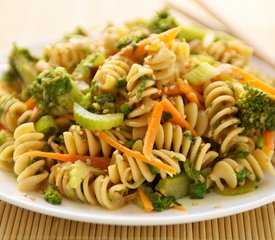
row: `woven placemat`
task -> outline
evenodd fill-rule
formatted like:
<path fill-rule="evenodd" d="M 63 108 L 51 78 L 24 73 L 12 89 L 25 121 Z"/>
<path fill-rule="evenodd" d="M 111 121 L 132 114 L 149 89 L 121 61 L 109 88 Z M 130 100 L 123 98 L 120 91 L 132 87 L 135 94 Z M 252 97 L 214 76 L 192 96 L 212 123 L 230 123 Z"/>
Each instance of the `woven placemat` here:
<path fill-rule="evenodd" d="M 162 226 L 150 226 L 146 227 L 140 226 L 122 226 L 93 224 L 61 219 L 29 211 L 12 205 L 0 200 L 0 239 L 64 239 L 99 239 L 104 240 L 123 239 L 132 240 L 139 239 L 143 240 L 164 239 L 174 240 L 197 239 L 261 239 L 270 240 L 275 238 L 275 202 L 259 208 L 239 214 L 228 217 L 194 223 Z"/>

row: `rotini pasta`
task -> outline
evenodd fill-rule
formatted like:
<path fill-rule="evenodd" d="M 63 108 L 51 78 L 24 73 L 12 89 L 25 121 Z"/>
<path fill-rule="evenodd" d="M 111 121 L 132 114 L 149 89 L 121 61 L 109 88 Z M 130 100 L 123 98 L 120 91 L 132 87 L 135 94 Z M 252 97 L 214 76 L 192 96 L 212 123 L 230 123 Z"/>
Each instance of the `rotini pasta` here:
<path fill-rule="evenodd" d="M 45 160 L 41 159 L 37 160 L 35 159 L 31 159 L 27 156 L 24 156 L 24 153 L 35 150 L 42 150 L 45 144 L 42 139 L 45 136 L 41 133 L 35 132 L 34 125 L 33 123 L 26 123 L 17 127 L 14 133 L 14 140 L 15 138 L 14 147 L 13 158 L 15 162 L 14 165 L 14 172 L 18 175 L 17 180 L 18 184 L 17 186 L 19 190 L 24 191 L 36 190 L 39 186 L 48 176 L 48 171 L 44 170 L 43 168 L 46 162 Z"/>
<path fill-rule="evenodd" d="M 22 66 L 15 53 L 10 60 L 10 65 L 0 84 L 0 170 L 13 172 L 17 179 L 17 186 L 20 191 L 43 191 L 45 200 L 53 204 L 60 204 L 63 197 L 112 210 L 122 207 L 131 200 L 148 211 L 166 209 L 178 204 L 176 199 L 188 195 L 199 200 L 213 190 L 220 194 L 231 195 L 253 191 L 265 177 L 265 172 L 274 175 L 275 109 L 274 88 L 264 83 L 247 66 L 252 50 L 239 40 L 222 33 L 190 26 L 180 27 L 175 19 L 165 10 L 149 21 L 137 20 L 118 26 L 110 24 L 98 38 L 79 30 L 64 37 L 61 41 L 45 47 L 43 57 L 37 58 L 31 56 L 27 49 L 15 48 L 17 54 L 24 54 Z M 11 89 L 17 90 L 14 94 Z"/>
<path fill-rule="evenodd" d="M 1 110 L 0 121 L 2 125 L 10 131 L 14 131 L 17 126 L 17 122 L 20 116 L 27 110 L 25 104 L 15 97 L 4 90 L 0 89 L 0 104 Z"/>
<path fill-rule="evenodd" d="M 62 42 L 59 42 L 53 45 L 49 45 L 45 47 L 45 55 L 48 60 L 49 65 L 52 66 L 61 66 L 65 68 L 71 73 L 78 63 L 88 55 L 91 50 L 91 43 L 89 39 L 89 38 L 82 36 L 74 36 L 69 39 Z"/>

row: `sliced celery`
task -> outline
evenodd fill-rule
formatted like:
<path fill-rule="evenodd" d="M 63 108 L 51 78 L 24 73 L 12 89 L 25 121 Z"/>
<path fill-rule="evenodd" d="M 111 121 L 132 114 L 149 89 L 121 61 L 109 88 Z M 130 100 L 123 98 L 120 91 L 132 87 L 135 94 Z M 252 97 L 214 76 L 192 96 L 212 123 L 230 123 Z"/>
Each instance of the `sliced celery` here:
<path fill-rule="evenodd" d="M 75 102 L 74 105 L 73 109 L 75 121 L 80 125 L 90 130 L 105 130 L 113 128 L 122 124 L 124 119 L 124 115 L 123 113 L 119 113 L 109 114 L 104 115 L 92 113 L 88 111 Z"/>
<path fill-rule="evenodd" d="M 163 179 L 160 179 L 158 183 L 155 188 L 161 193 L 164 195 L 168 196 L 172 196 L 176 198 L 177 199 L 179 199 L 187 195 L 188 195 L 191 182 L 191 180 L 186 173 L 183 172 L 179 174 L 172 177 L 167 177 Z"/>
<path fill-rule="evenodd" d="M 44 133 L 47 136 L 55 135 L 58 131 L 58 128 L 53 117 L 50 115 L 46 115 L 39 118 L 39 119 L 35 124 L 35 130 L 38 132 Z"/>
<path fill-rule="evenodd" d="M 216 75 L 216 68 L 206 62 L 202 62 L 197 65 L 189 72 L 183 77 L 192 85 L 199 85 L 204 83 L 208 81 Z"/>

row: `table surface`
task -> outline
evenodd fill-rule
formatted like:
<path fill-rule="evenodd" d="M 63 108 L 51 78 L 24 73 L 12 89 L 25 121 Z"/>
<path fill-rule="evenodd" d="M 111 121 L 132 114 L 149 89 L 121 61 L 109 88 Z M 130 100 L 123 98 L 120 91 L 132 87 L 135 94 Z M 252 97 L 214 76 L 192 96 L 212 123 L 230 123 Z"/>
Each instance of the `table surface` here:
<path fill-rule="evenodd" d="M 4 236 L 8 239 L 17 236 L 21 239 L 36 239 L 36 236 L 42 236 L 46 239 L 61 239 L 61 235 L 66 239 L 87 239 L 91 237 L 99 239 L 151 239 L 275 239 L 275 219 L 274 214 L 275 202 L 260 208 L 229 217 L 190 224 L 183 224 L 159 227 L 126 227 L 90 224 L 60 219 L 31 212 L 0 201 L 0 240 Z M 92 0 L 49 0 L 45 1 L 37 0 L 0 0 L 0 52 L 9 47 L 15 42 L 22 44 L 39 41 L 56 36 L 62 36 L 64 32 L 68 32 L 76 26 L 83 26 L 87 28 L 99 25 L 110 20 L 119 22 L 137 17 L 149 17 L 164 5 L 166 1 L 150 0 L 102 0 L 98 1 Z M 263 51 L 275 64 L 275 0 L 226 0 L 222 1 L 216 0 L 205 0 L 208 6 L 218 11 L 218 15 L 227 21 L 244 37 L 251 40 L 258 50 Z M 194 4 L 194 0 L 173 0 L 179 6 L 184 7 L 202 19 L 215 20 L 208 15 L 204 13 L 198 4 Z M 212 22 L 218 26 L 218 22 Z"/>

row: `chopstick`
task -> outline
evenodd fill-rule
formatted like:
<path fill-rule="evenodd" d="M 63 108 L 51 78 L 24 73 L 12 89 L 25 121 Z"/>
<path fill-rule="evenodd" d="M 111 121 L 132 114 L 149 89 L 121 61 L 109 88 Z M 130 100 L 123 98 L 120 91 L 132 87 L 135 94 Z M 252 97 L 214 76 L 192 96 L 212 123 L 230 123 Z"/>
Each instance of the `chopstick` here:
<path fill-rule="evenodd" d="M 204 2 L 200 0 L 193 0 L 193 2 L 197 4 L 208 14 L 223 26 L 223 30 L 216 27 L 214 23 L 208 20 L 204 19 L 203 21 L 193 14 L 186 11 L 182 8 L 176 4 L 174 4 L 171 0 L 167 0 L 166 3 L 171 9 L 173 9 L 191 20 L 195 23 L 206 27 L 209 28 L 220 31 L 223 31 L 238 38 L 250 46 L 254 49 L 254 55 L 256 56 L 264 62 L 275 68 L 275 64 L 273 60 L 258 47 L 256 43 L 251 40 L 253 39 L 248 39 L 246 35 L 236 30 L 230 23 L 220 16 Z"/>

